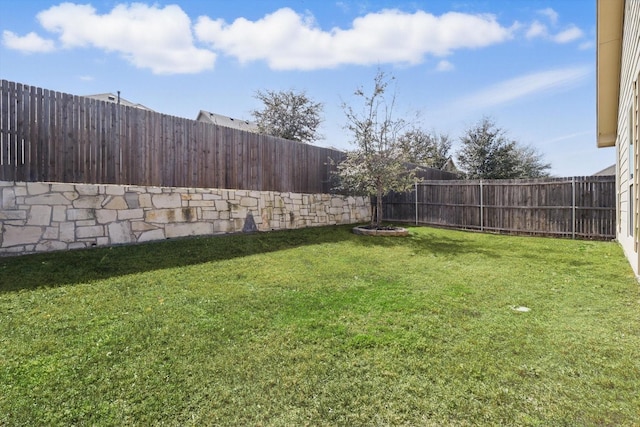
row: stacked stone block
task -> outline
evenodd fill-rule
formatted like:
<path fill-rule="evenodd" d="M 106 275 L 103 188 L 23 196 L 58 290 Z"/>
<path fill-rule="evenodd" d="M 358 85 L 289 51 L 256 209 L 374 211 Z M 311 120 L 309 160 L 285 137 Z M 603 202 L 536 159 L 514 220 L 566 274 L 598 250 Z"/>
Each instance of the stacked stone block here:
<path fill-rule="evenodd" d="M 58 183 L 17 183 L 0 181 L 1 206 L 0 211 L 0 255 L 29 253 L 144 242 L 189 236 L 210 235 L 254 230 L 263 231 L 366 222 L 370 220 L 369 198 L 321 194 L 309 194 L 216 189 L 176 188 Z"/>

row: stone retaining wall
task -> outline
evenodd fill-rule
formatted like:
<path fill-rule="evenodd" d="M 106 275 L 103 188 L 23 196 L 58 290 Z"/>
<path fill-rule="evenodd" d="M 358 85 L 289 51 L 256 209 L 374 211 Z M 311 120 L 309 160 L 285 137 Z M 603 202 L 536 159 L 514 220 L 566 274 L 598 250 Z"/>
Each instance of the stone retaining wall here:
<path fill-rule="evenodd" d="M 0 255 L 29 253 L 143 242 L 188 236 L 208 235 L 246 231 L 263 231 L 366 222 L 370 220 L 369 198 L 331 195 L 249 191 L 243 190 L 203 189 L 57 183 L 17 183 L 0 181 L 1 204 L 0 209 Z"/>

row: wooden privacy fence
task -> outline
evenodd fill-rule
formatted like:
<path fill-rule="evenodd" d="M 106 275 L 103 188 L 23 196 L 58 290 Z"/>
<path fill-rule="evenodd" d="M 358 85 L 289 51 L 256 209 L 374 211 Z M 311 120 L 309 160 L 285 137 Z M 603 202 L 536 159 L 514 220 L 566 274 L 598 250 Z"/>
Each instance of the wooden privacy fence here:
<path fill-rule="evenodd" d="M 329 159 L 339 162 L 345 155 L 340 151 L 167 115 L 143 109 L 43 89 L 2 80 L 0 96 L 0 180 L 34 182 L 43 181 L 184 187 L 218 188 L 301 192 L 306 193 L 327 193 L 331 191 L 331 167 Z"/>
<path fill-rule="evenodd" d="M 583 177 L 535 179 L 527 180 L 482 180 L 426 181 L 416 184 L 414 191 L 407 193 L 392 193 L 384 199 L 384 219 L 393 221 L 504 233 L 595 239 L 615 239 L 615 176 L 589 176 Z"/>

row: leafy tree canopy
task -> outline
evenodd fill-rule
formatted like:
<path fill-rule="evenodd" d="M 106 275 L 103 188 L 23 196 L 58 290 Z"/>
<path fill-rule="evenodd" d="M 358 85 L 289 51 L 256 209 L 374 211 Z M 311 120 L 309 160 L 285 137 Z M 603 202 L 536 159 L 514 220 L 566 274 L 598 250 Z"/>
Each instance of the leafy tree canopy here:
<path fill-rule="evenodd" d="M 540 153 L 530 146 L 521 146 L 515 141 L 508 139 L 504 130 L 498 127 L 492 119 L 485 117 L 475 125 L 469 128 L 460 139 L 462 146 L 457 154 L 458 166 L 465 172 L 467 177 L 471 179 L 500 179 L 535 178 L 548 176 L 548 170 L 552 166 L 544 162 Z"/>
<path fill-rule="evenodd" d="M 450 153 L 452 142 L 448 135 L 444 134 L 429 133 L 419 128 L 412 128 L 399 137 L 399 145 L 407 154 L 407 158 L 409 162 L 419 165 L 438 169 L 442 169 L 451 156 Z"/>
<path fill-rule="evenodd" d="M 263 103 L 263 110 L 253 110 L 251 113 L 254 118 L 261 133 L 275 136 L 286 139 L 308 143 L 312 143 L 322 138 L 318 132 L 318 128 L 322 121 L 323 104 L 312 100 L 303 92 L 298 92 L 291 90 L 283 91 L 257 90 L 254 97 Z"/>

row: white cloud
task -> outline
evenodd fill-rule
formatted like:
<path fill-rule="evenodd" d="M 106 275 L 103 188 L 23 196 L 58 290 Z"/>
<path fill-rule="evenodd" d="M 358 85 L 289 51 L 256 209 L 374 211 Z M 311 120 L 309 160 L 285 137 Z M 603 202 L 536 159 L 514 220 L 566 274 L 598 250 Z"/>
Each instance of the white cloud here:
<path fill-rule="evenodd" d="M 439 71 L 443 72 L 450 71 L 455 69 L 455 66 L 450 62 L 446 60 L 441 60 L 437 65 L 436 70 Z"/>
<path fill-rule="evenodd" d="M 535 95 L 540 93 L 557 92 L 562 91 L 577 84 L 585 79 L 592 72 L 588 66 L 568 68 L 550 70 L 526 75 L 514 78 L 494 85 L 480 91 L 461 100 L 457 104 L 461 107 L 471 109 L 480 109 L 508 103 L 524 97 Z"/>
<path fill-rule="evenodd" d="M 543 24 L 538 21 L 534 21 L 530 26 L 526 33 L 526 39 L 530 39 L 538 37 L 547 37 L 548 35 L 548 31 L 546 25 Z"/>
<path fill-rule="evenodd" d="M 548 18 L 550 22 L 554 25 L 557 23 L 559 15 L 558 14 L 554 9 L 550 8 L 546 8 L 538 11 L 539 14 L 543 15 Z"/>
<path fill-rule="evenodd" d="M 527 39 L 530 39 L 540 37 L 561 44 L 568 43 L 582 38 L 584 35 L 583 31 L 574 24 L 569 25 L 566 29 L 555 34 L 551 34 L 547 26 L 536 19 L 529 27 L 525 35 Z M 538 11 L 538 13 L 548 18 L 553 27 L 556 27 L 559 16 L 557 12 L 550 8 L 546 8 Z"/>
<path fill-rule="evenodd" d="M 10 31 L 4 30 L 2 41 L 5 46 L 10 49 L 17 50 L 27 53 L 37 53 L 51 52 L 55 50 L 54 41 L 45 39 L 33 32 L 31 32 L 22 37 Z"/>
<path fill-rule="evenodd" d="M 593 41 L 585 41 L 579 45 L 579 49 L 582 50 L 588 50 L 594 48 L 595 44 Z"/>
<path fill-rule="evenodd" d="M 558 142 L 575 139 L 575 138 L 582 137 L 586 135 L 590 135 L 593 133 L 590 131 L 580 131 L 582 132 L 577 132 L 569 134 L 563 135 L 546 140 L 538 143 L 538 145 L 556 144 Z"/>
<path fill-rule="evenodd" d="M 511 38 L 518 27 L 516 22 L 510 27 L 501 26 L 493 15 L 450 12 L 437 16 L 421 11 L 408 13 L 397 10 L 385 10 L 356 17 L 348 28 L 321 29 L 311 14 L 299 14 L 289 8 L 283 8 L 254 21 L 240 17 L 231 23 L 201 15 L 194 26 L 188 15 L 177 5 L 160 6 L 137 3 L 116 5 L 110 12 L 100 13 L 90 4 L 81 5 L 66 2 L 38 13 L 37 18 L 43 28 L 57 36 L 56 43 L 64 49 L 95 48 L 118 54 L 137 67 L 150 69 L 157 74 L 196 73 L 213 68 L 218 53 L 233 57 L 241 62 L 264 61 L 273 69 L 289 69 L 307 70 L 336 67 L 345 64 L 367 65 L 388 63 L 397 64 L 419 64 L 429 55 L 443 57 L 457 50 L 480 48 L 503 42 Z M 6 30 L 3 37 L 4 44 L 10 48 L 34 52 L 55 50 L 55 41 L 44 39 L 34 33 L 21 37 Z M 196 44 L 205 43 L 207 47 Z"/>
<path fill-rule="evenodd" d="M 568 43 L 583 37 L 583 31 L 574 25 L 571 25 L 570 27 L 563 31 L 553 36 L 553 40 L 557 43 L 562 43 L 560 44 Z"/>
<path fill-rule="evenodd" d="M 343 12 L 345 13 L 349 12 L 350 8 L 349 4 L 343 1 L 337 1 L 335 5 L 339 9 Z"/>
<path fill-rule="evenodd" d="M 39 13 L 37 17 L 42 26 L 48 31 L 59 34 L 59 40 L 65 48 L 71 48 L 91 46 L 118 53 L 138 68 L 149 68 L 156 74 L 194 73 L 213 68 L 217 56 L 212 51 L 194 47 L 190 19 L 177 5 L 170 5 L 163 8 L 136 3 L 129 5 L 117 5 L 110 13 L 101 15 L 90 5 L 78 5 L 70 3 L 63 3 Z"/>
<path fill-rule="evenodd" d="M 304 70 L 335 67 L 344 64 L 355 64 L 366 65 L 384 63 L 395 63 L 416 64 L 422 62 L 425 55 L 444 56 L 458 49 L 483 47 L 502 42 L 512 37 L 513 28 L 502 27 L 492 15 L 474 15 L 451 12 L 438 17 L 421 11 L 409 14 L 396 10 L 386 10 L 356 18 L 349 29 L 334 28 L 327 32 L 319 28 L 312 16 L 302 16 L 288 8 L 282 8 L 255 21 L 239 18 L 230 24 L 220 19 L 214 20 L 207 17 L 200 17 L 195 27 L 196 36 L 214 49 L 235 57 L 241 62 L 264 60 L 274 69 L 300 69 Z"/>

